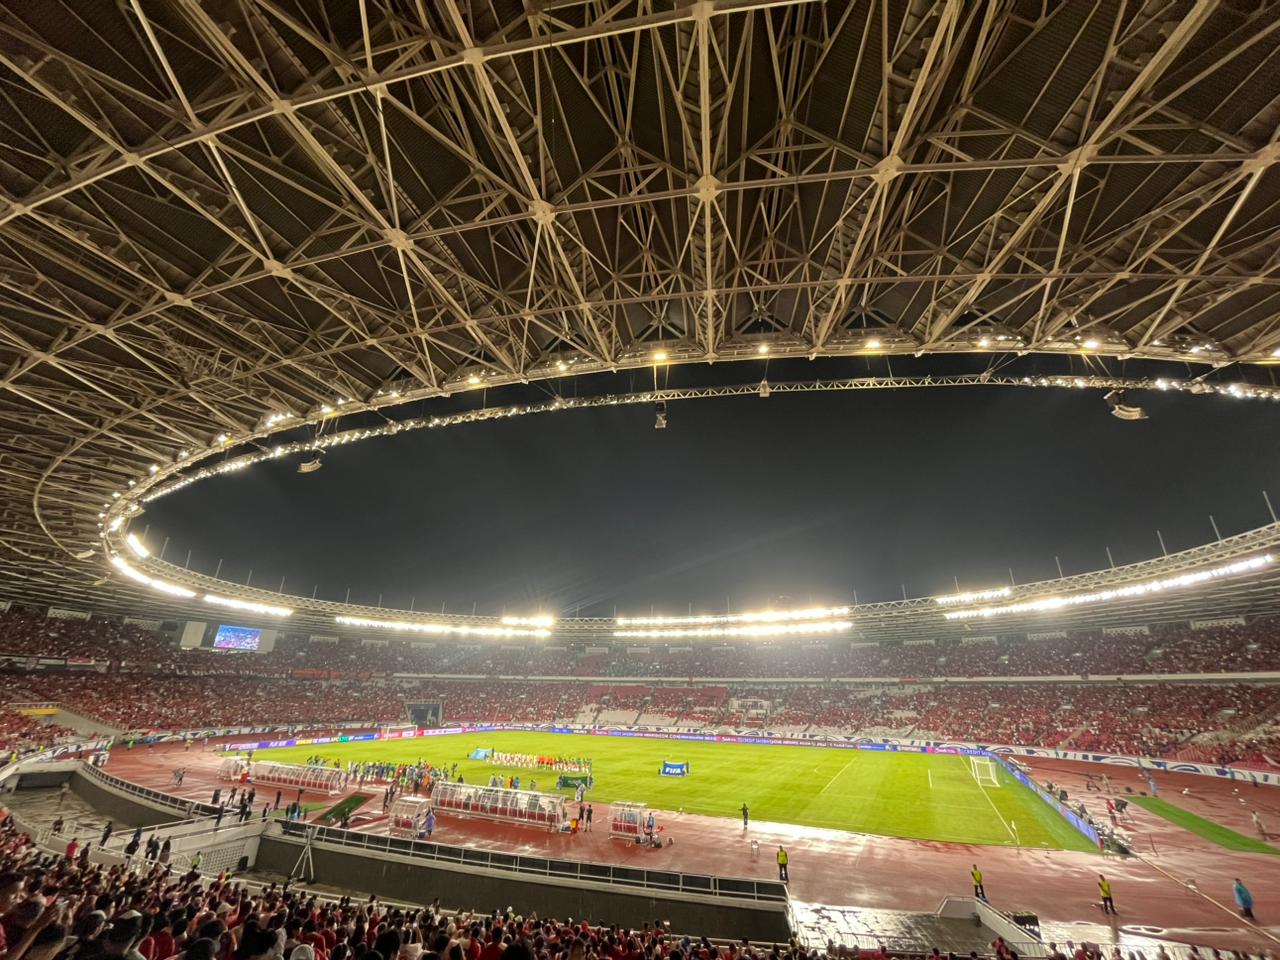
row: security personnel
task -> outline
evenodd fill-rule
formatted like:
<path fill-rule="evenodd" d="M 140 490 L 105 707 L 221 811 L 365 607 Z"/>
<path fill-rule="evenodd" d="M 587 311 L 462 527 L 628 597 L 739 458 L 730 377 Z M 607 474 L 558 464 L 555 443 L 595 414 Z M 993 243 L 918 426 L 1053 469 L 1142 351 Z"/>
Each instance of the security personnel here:
<path fill-rule="evenodd" d="M 1114 906 L 1111 890 L 1111 885 L 1104 875 L 1099 874 L 1098 881 L 1098 885 L 1101 898 L 1102 908 L 1105 914 L 1109 913 L 1115 915 L 1117 912 Z"/>
<path fill-rule="evenodd" d="M 973 884 L 975 897 L 986 902 L 986 896 L 983 881 L 983 872 L 973 863 L 971 870 L 971 876 Z"/>
<path fill-rule="evenodd" d="M 779 845 L 777 856 L 777 861 L 779 873 L 779 880 L 782 882 L 789 882 L 788 869 L 788 855 L 783 846 Z"/>

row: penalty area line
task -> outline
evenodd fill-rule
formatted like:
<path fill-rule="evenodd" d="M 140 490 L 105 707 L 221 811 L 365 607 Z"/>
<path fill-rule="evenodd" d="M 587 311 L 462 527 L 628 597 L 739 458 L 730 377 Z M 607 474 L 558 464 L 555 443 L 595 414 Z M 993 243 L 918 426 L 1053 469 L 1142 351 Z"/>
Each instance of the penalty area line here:
<path fill-rule="evenodd" d="M 818 796 L 827 791 L 844 773 L 855 761 L 857 758 L 856 752 L 851 751 L 852 755 L 848 761 L 838 772 L 834 774 L 824 786 L 818 792 Z"/>
<path fill-rule="evenodd" d="M 973 778 L 981 793 L 998 817 L 1013 841 L 1014 846 L 1019 846 L 1018 838 L 1009 823 L 1000 812 L 989 795 L 986 789 L 975 774 Z"/>

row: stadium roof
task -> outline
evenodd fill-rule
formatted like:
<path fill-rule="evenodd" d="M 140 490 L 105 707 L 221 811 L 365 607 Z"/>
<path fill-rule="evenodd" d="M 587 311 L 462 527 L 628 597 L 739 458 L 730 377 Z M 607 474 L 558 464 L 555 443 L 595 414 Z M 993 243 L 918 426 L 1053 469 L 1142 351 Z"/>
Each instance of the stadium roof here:
<path fill-rule="evenodd" d="M 1045 3 L 758 0 L 323 2 L 319 0 L 53 0 L 0 10 L 0 527 L 9 595 L 134 604 L 142 594 L 108 575 L 97 526 L 105 504 L 156 465 L 317 419 L 464 390 L 668 363 L 865 354 L 1037 354 L 1184 362 L 1208 370 L 1280 359 L 1280 85 L 1280 7 L 1246 0 Z"/>

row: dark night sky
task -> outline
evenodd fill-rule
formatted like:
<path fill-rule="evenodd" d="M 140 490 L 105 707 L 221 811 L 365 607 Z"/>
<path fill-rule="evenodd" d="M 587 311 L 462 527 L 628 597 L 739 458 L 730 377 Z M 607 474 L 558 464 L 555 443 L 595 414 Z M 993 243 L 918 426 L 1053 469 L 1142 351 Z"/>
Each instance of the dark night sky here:
<path fill-rule="evenodd" d="M 297 475 L 294 462 L 274 463 L 194 486 L 152 506 L 144 518 L 153 550 L 170 535 L 167 558 L 211 573 L 221 556 L 224 576 L 274 589 L 285 575 L 287 591 L 327 598 L 360 602 L 426 609 L 489 613 L 549 610 L 562 615 L 697 611 L 751 608 L 785 596 L 793 603 L 888 599 L 953 590 L 953 574 L 968 589 L 1006 582 L 1010 566 L 1019 582 L 1053 576 L 1055 553 L 1068 573 L 1104 566 L 1108 544 L 1118 564 L 1157 554 L 1157 527 L 1172 551 L 1211 539 L 1210 513 L 1225 535 L 1267 522 L 1262 489 L 1280 506 L 1280 405 L 1159 394 L 1134 396 L 1153 416 L 1141 424 L 1112 419 L 1097 392 L 969 388 L 752 397 L 672 404 L 670 428 L 655 432 L 649 406 L 574 412 L 404 434 L 336 449 L 318 474 Z"/>

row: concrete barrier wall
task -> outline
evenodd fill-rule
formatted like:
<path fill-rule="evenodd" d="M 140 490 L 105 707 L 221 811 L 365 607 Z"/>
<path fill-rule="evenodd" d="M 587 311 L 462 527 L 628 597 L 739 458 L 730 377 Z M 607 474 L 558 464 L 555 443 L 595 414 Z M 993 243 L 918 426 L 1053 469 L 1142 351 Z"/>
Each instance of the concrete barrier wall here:
<path fill-rule="evenodd" d="M 118 824 L 125 824 L 131 827 L 159 825 L 185 819 L 180 811 L 151 803 L 144 798 L 114 791 L 77 771 L 71 775 L 71 790 L 94 809 Z M 20 783 L 25 786 L 27 774 Z"/>
<path fill-rule="evenodd" d="M 73 771 L 69 770 L 51 770 L 38 768 L 22 772 L 16 777 L 16 789 L 31 789 L 56 787 L 71 778 Z"/>
<path fill-rule="evenodd" d="M 487 912 L 513 906 L 523 915 L 535 910 L 541 916 L 569 917 L 638 927 L 646 921 L 667 920 L 673 932 L 736 940 L 746 936 L 754 941 L 783 942 L 791 935 L 786 904 L 746 902 L 681 894 L 670 898 L 626 890 L 527 877 L 377 853 L 349 851 L 317 843 L 311 848 L 317 883 L 425 905 L 438 896 L 446 906 Z M 263 836 L 258 849 L 257 870 L 283 876 L 290 876 L 304 848 L 302 841 Z"/>

